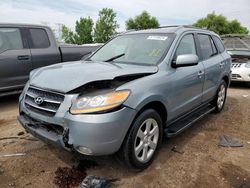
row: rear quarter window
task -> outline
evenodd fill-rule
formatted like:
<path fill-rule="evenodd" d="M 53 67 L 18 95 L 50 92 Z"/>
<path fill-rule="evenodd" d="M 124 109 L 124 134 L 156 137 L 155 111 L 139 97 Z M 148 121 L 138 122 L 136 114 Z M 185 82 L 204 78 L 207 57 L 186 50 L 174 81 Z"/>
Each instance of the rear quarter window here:
<path fill-rule="evenodd" d="M 33 29 L 29 29 L 31 37 L 32 42 L 31 47 L 32 48 L 48 48 L 50 45 L 49 39 L 47 34 L 46 30 L 37 28 L 31 28 Z"/>
<path fill-rule="evenodd" d="M 224 44 L 222 42 L 218 37 L 214 36 L 212 37 L 220 53 L 224 52 L 225 50 Z"/>

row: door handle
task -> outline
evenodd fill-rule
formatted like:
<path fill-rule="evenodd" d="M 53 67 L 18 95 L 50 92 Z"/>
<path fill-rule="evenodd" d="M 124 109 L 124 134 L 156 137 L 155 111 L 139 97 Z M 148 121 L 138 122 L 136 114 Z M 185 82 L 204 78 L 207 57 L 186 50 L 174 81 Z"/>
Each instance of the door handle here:
<path fill-rule="evenodd" d="M 198 73 L 198 77 L 201 78 L 202 78 L 203 74 L 204 76 L 204 71 L 199 71 Z"/>
<path fill-rule="evenodd" d="M 17 56 L 17 59 L 20 60 L 29 60 L 29 55 L 20 55 L 22 56 Z"/>

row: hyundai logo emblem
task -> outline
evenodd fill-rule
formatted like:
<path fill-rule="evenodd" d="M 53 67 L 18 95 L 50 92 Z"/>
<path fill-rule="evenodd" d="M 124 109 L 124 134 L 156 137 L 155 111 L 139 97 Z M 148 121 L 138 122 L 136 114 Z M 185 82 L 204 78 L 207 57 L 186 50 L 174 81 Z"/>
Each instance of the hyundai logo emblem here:
<path fill-rule="evenodd" d="M 34 101 L 37 105 L 41 105 L 44 101 L 45 100 L 41 97 L 36 97 L 34 100 Z"/>

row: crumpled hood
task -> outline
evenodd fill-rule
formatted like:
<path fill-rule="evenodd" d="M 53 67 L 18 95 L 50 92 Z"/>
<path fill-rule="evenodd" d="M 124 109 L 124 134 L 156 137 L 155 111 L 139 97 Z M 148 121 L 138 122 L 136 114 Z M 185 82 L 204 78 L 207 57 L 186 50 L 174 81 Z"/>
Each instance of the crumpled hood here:
<path fill-rule="evenodd" d="M 70 62 L 57 64 L 50 66 L 38 69 L 33 73 L 31 74 L 30 83 L 31 85 L 39 87 L 45 89 L 66 93 L 74 89 L 94 81 L 107 80 L 111 80 L 119 76 L 134 75 L 138 74 L 151 73 L 155 73 L 159 70 L 157 66 L 146 66 L 136 65 L 117 63 L 95 62 L 83 61 L 78 61 L 74 62 Z"/>

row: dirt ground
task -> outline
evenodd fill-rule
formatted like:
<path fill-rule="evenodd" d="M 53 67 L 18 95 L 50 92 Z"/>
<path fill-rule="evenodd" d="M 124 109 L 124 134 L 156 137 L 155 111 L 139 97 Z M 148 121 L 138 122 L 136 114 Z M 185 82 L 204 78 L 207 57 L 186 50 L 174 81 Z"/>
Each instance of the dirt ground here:
<path fill-rule="evenodd" d="M 242 85 L 234 85 L 229 90 L 226 105 L 222 113 L 218 114 L 210 114 L 183 133 L 174 138 L 165 140 L 163 143 L 155 160 L 149 168 L 142 172 L 133 172 L 129 171 L 113 157 L 105 157 L 96 159 L 99 166 L 87 171 L 88 175 L 98 175 L 122 179 L 113 187 L 127 187 L 131 188 L 152 187 L 212 187 L 221 187 L 250 188 L 250 89 Z M 18 112 L 18 96 L 8 96 L 0 99 L 0 187 L 31 187 L 42 188 L 57 187 L 53 182 L 55 176 L 55 172 L 58 167 L 71 167 L 78 162 L 70 153 L 48 146 L 42 142 L 34 139 L 28 134 L 21 135 L 21 137 L 31 138 L 31 140 L 23 139 L 15 139 L 1 140 L 1 138 L 11 136 L 16 137 L 23 129 L 19 124 L 16 119 Z M 224 148 L 218 147 L 219 136 L 224 134 L 230 135 L 243 141 L 244 146 L 236 148 Z M 26 156 L 6 157 L 1 156 L 2 154 L 26 153 Z M 174 146 L 179 150 L 185 153 L 171 151 Z"/>

